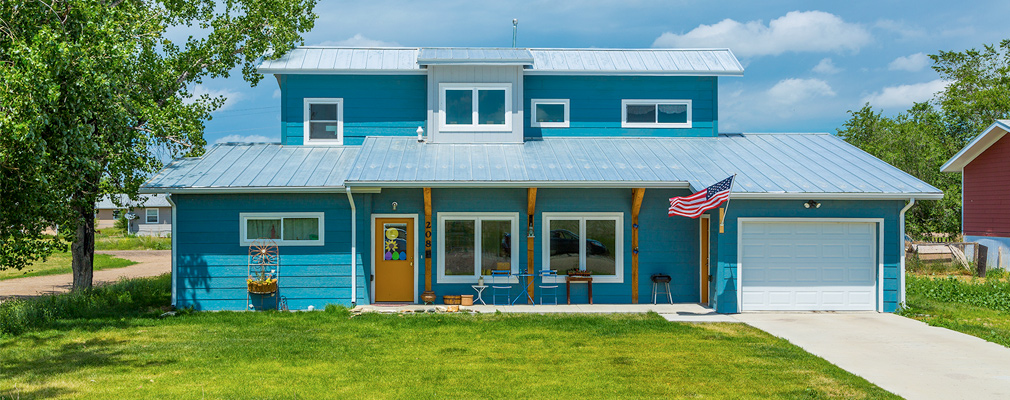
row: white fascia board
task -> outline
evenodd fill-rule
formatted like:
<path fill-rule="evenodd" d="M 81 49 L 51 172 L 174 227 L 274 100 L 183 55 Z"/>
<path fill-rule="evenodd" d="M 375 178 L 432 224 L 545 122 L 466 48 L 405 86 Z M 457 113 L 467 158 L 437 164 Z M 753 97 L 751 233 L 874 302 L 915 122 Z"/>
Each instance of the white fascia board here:
<path fill-rule="evenodd" d="M 433 188 L 528 188 L 532 187 L 541 188 L 652 188 L 689 189 L 691 185 L 687 182 L 654 181 L 646 182 L 622 181 L 618 182 L 582 181 L 559 182 L 555 181 L 511 181 L 505 182 L 471 181 L 446 182 L 442 181 L 419 181 L 385 182 L 376 181 L 360 182 L 353 182 L 349 181 L 344 184 L 349 187 L 361 186 L 391 188 L 420 188 L 424 187 Z"/>
<path fill-rule="evenodd" d="M 265 68 L 256 70 L 262 74 L 289 75 L 424 75 L 428 73 L 426 68 L 405 70 L 397 69 L 303 69 L 275 68 Z"/>
<path fill-rule="evenodd" d="M 940 200 L 945 195 L 941 192 L 909 193 L 799 193 L 772 193 L 768 192 L 756 193 L 732 193 L 730 199 L 750 199 L 773 200 L 885 200 L 907 200 L 913 198 L 920 200 Z"/>
<path fill-rule="evenodd" d="M 1010 127 L 1007 120 L 997 120 L 949 160 L 941 167 L 941 172 L 953 173 L 954 172 L 962 172 L 963 168 L 992 145 L 1004 136 L 1008 132 L 1010 132 Z M 991 134 L 999 127 L 1002 132 L 995 136 Z"/>
<path fill-rule="evenodd" d="M 724 71 L 720 72 L 710 71 L 654 71 L 632 70 L 546 70 L 524 69 L 523 75 L 569 75 L 592 76 L 744 76 L 743 71 Z"/>
<path fill-rule="evenodd" d="M 138 193 L 145 194 L 169 193 L 188 194 L 216 194 L 249 193 L 341 193 L 346 190 L 344 186 L 329 186 L 325 187 L 193 187 L 141 188 Z"/>

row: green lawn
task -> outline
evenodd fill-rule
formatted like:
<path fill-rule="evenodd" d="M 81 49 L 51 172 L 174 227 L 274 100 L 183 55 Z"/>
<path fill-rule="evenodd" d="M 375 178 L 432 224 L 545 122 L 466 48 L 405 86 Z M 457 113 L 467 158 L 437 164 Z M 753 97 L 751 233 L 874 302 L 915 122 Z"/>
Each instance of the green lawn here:
<path fill-rule="evenodd" d="M 21 270 L 12 269 L 8 269 L 0 271 L 0 280 L 12 279 L 25 277 L 49 275 L 71 273 L 71 266 L 72 258 L 69 252 L 63 252 L 59 253 L 54 253 L 43 262 L 38 262 Z M 103 254 L 96 254 L 93 265 L 95 270 L 125 267 L 136 264 L 136 262 Z"/>
<path fill-rule="evenodd" d="M 119 231 L 112 228 L 107 228 L 95 234 L 95 250 L 171 250 L 171 237 L 154 237 L 146 236 L 126 235 Z"/>
<path fill-rule="evenodd" d="M 905 316 L 925 322 L 933 326 L 943 327 L 978 337 L 1010 348 L 1010 283 L 1003 274 L 991 274 L 989 278 L 918 276 L 910 274 L 906 278 L 908 291 L 906 307 L 900 313 Z"/>
<path fill-rule="evenodd" d="M 673 324 L 656 315 L 571 315 L 553 316 L 498 314 L 353 315 L 343 309 L 331 308 L 324 312 L 190 313 L 164 319 L 152 317 L 161 311 L 149 307 L 167 297 L 169 279 L 160 276 L 158 293 L 150 294 L 150 281 L 123 282 L 138 287 L 130 297 L 111 289 L 93 296 L 50 300 L 45 306 L 71 313 L 93 312 L 102 316 L 83 319 L 32 320 L 34 328 L 0 338 L 0 398 L 211 398 L 396 398 L 401 399 L 562 398 L 898 398 L 784 341 L 742 324 Z M 0 317 L 16 319 L 12 313 L 31 314 L 32 304 L 22 303 L 6 312 L 0 304 Z M 150 310 L 124 314 L 125 306 Z"/>

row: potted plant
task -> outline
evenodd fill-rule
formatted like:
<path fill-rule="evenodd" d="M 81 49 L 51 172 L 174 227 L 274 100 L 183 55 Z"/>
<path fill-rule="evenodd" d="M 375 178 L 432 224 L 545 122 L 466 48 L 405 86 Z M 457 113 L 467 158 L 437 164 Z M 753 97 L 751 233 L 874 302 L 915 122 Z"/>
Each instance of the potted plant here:
<path fill-rule="evenodd" d="M 591 272 L 587 270 L 581 270 L 577 268 L 572 268 L 567 270 L 567 275 L 572 276 L 590 276 Z"/>
<path fill-rule="evenodd" d="M 254 272 L 254 277 L 247 280 L 248 290 L 250 293 L 257 294 L 271 294 L 276 292 L 278 288 L 277 280 L 272 271 L 268 273 L 262 265 L 261 267 Z"/>
<path fill-rule="evenodd" d="M 254 294 L 268 295 L 277 292 L 278 288 L 277 275 L 277 269 L 279 258 L 276 244 L 271 241 L 258 241 L 253 243 L 249 250 L 249 261 L 250 273 L 247 280 L 248 292 Z"/>

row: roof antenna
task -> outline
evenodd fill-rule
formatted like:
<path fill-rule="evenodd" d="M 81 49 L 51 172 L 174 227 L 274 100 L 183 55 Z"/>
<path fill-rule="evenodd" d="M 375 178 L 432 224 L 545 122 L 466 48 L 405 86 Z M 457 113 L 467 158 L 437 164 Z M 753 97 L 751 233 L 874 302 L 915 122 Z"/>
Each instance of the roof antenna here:
<path fill-rule="evenodd" d="M 514 48 L 516 47 L 517 27 L 518 23 L 518 19 L 513 19 L 512 24 L 513 22 L 513 30 L 512 47 Z"/>

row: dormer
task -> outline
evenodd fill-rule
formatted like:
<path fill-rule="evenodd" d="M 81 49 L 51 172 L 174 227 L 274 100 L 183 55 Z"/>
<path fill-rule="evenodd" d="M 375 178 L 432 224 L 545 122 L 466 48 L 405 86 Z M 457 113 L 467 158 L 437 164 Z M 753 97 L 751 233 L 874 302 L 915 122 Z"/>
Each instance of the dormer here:
<path fill-rule="evenodd" d="M 506 48 L 421 48 L 416 63 L 427 70 L 428 96 L 427 104 L 429 141 L 437 143 L 519 143 L 523 141 L 524 114 L 523 87 L 524 68 L 533 64 L 533 55 L 528 49 Z"/>

